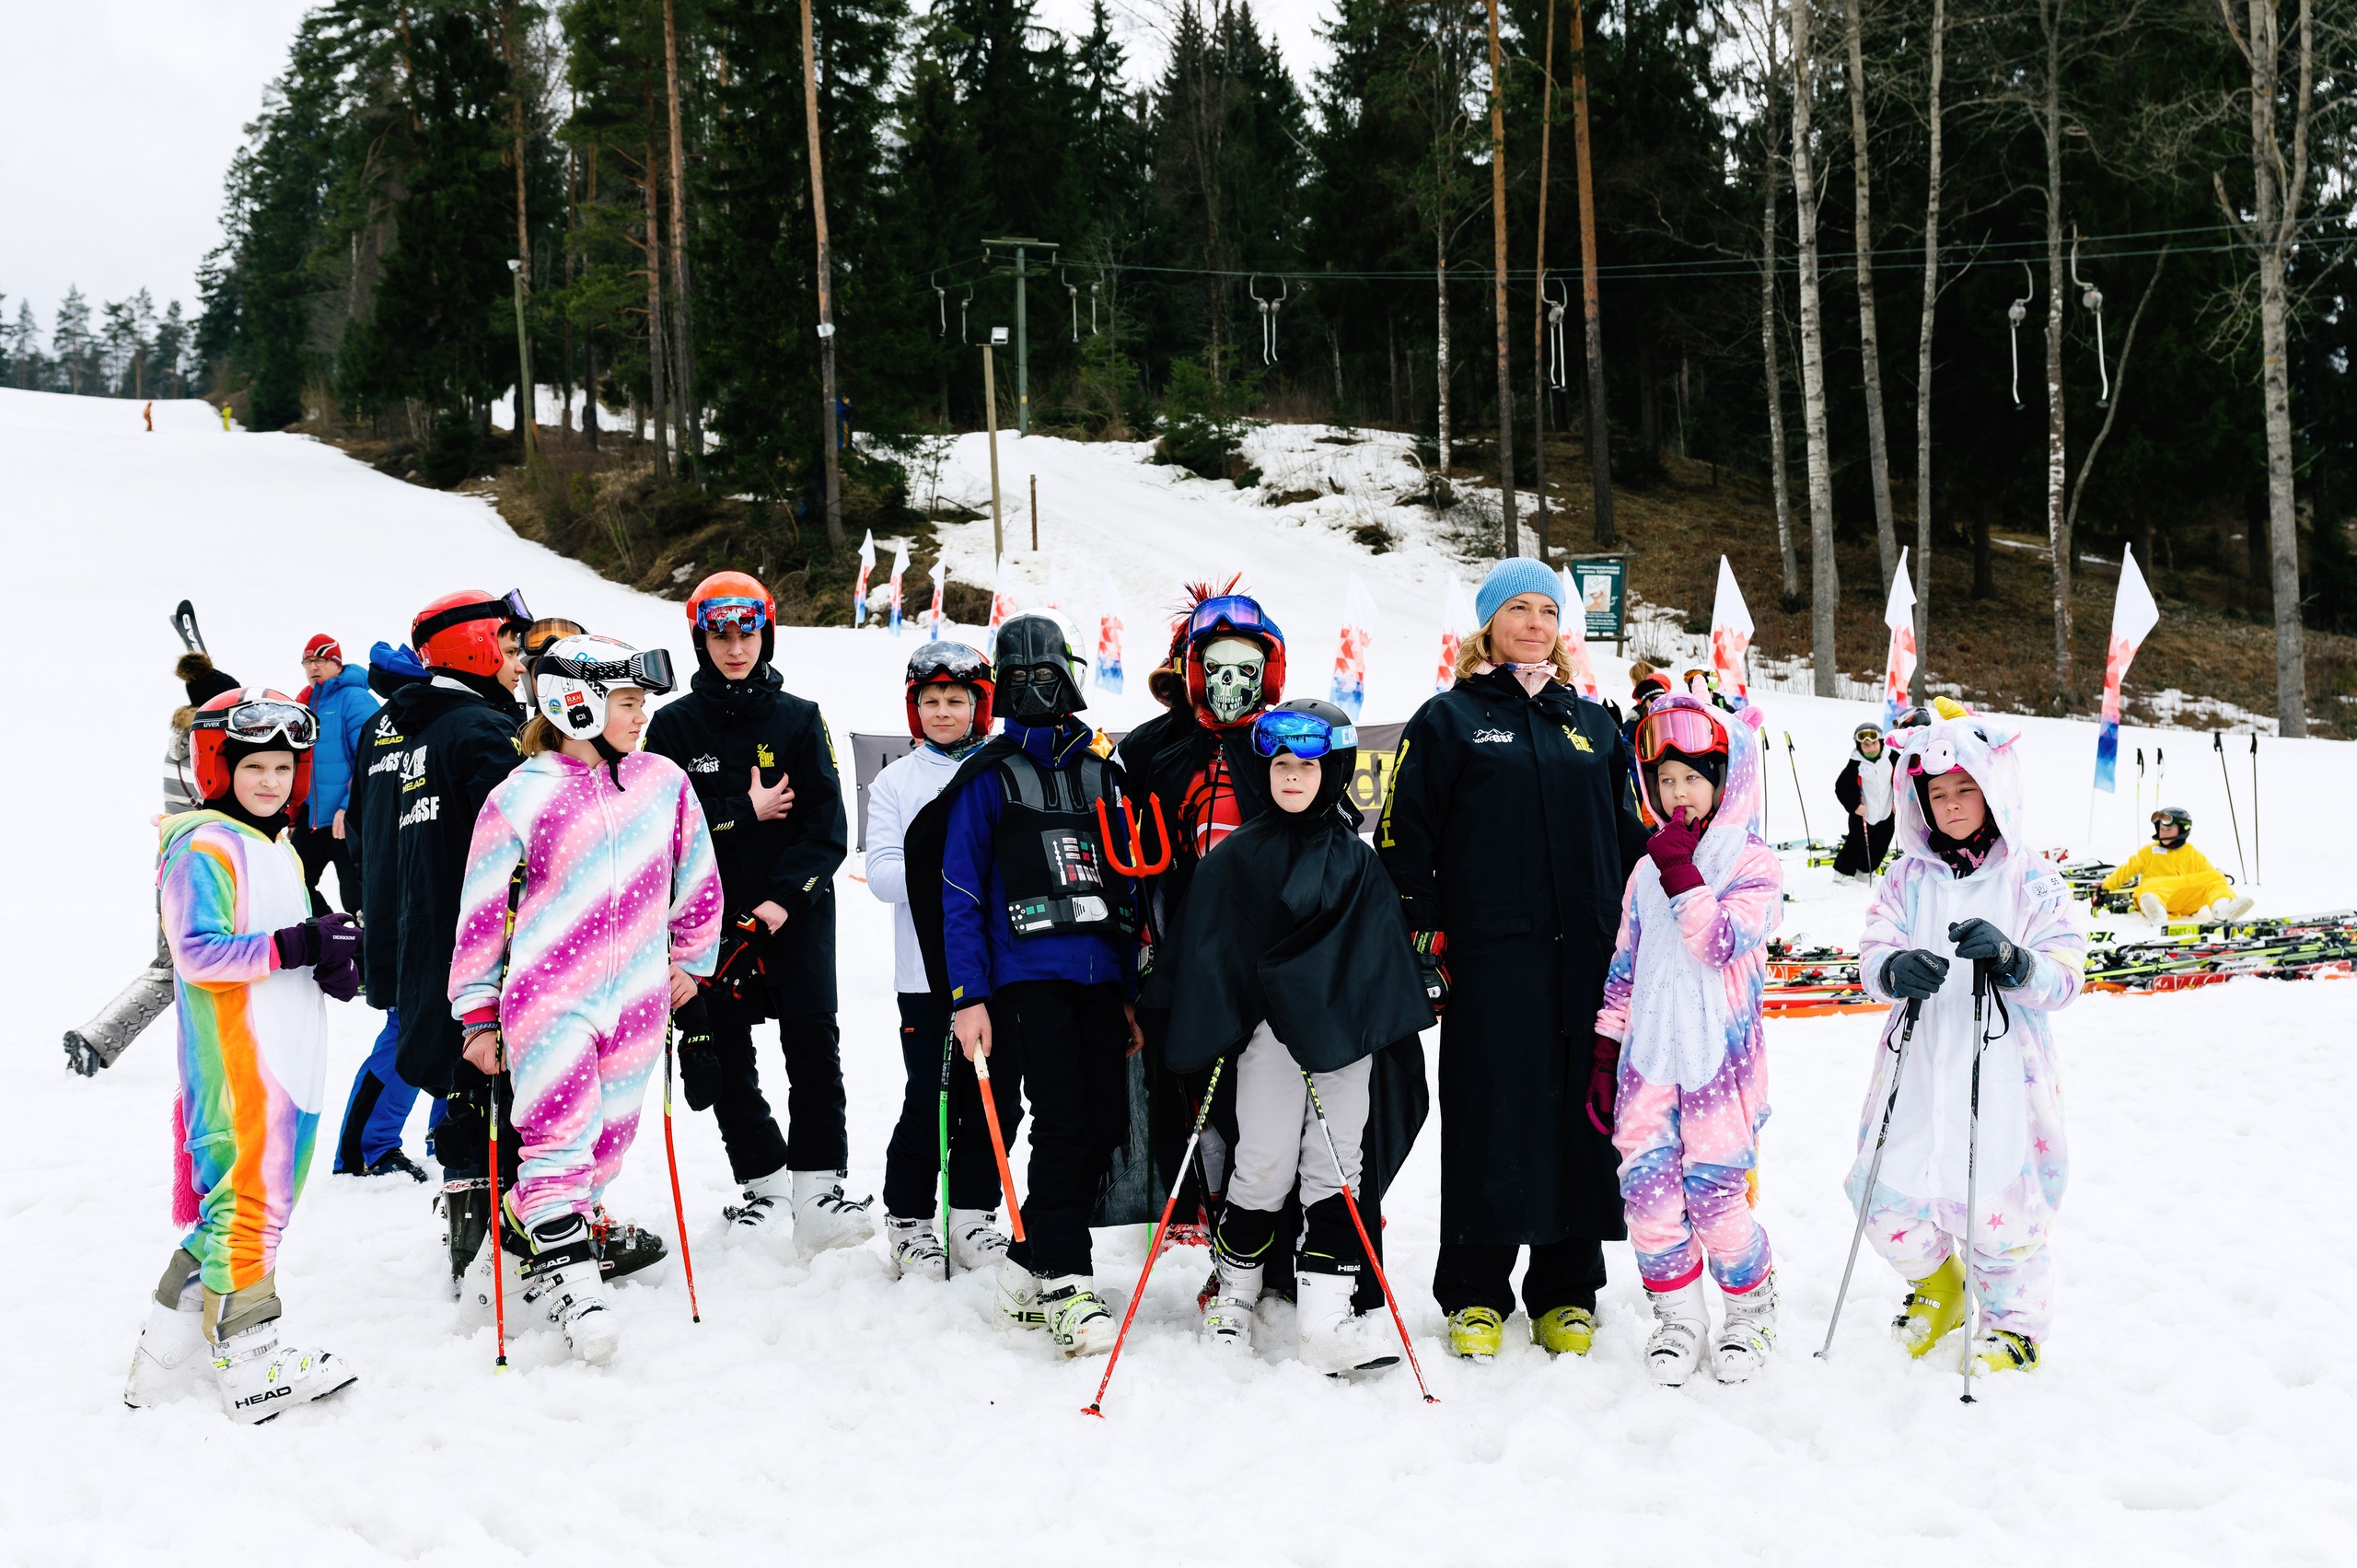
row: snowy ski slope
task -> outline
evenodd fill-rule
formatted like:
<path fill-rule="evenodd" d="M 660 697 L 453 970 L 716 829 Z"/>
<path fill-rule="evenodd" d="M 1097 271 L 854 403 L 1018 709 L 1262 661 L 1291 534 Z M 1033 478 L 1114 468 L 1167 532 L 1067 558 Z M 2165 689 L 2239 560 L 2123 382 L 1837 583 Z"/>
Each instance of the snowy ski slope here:
<path fill-rule="evenodd" d="M 0 1203 L 15 1274 L 0 1309 L 6 1409 L 0 1562 L 50 1564 L 156 1562 L 218 1539 L 255 1562 L 628 1563 L 975 1562 L 1480 1564 L 1700 1556 L 1715 1562 L 2344 1562 L 2356 1513 L 2357 1376 L 2340 1329 L 2357 1275 L 2326 1195 L 2348 1149 L 2352 983 L 2245 981 L 2174 997 L 2088 997 L 2060 1020 L 2075 1175 L 2056 1244 L 2061 1298 L 2046 1368 L 1960 1408 L 1949 1372 L 1908 1364 L 1881 1336 L 1899 1284 L 1865 1258 L 1834 1361 L 1815 1362 L 1850 1229 L 1840 1191 L 1878 1019 L 1771 1023 L 1775 1114 L 1764 1135 L 1761 1211 L 1780 1257 L 1782 1354 L 1748 1387 L 1655 1389 L 1637 1363 L 1644 1311 L 1626 1246 L 1614 1248 L 1596 1354 L 1550 1364 L 1512 1322 L 1506 1353 L 1489 1367 L 1446 1360 L 1428 1283 L 1436 1239 L 1436 1123 L 1394 1188 L 1387 1250 L 1439 1406 L 1421 1407 L 1405 1371 L 1359 1387 L 1327 1384 L 1277 1352 L 1218 1366 L 1190 1331 L 1203 1254 L 1175 1251 L 1152 1282 L 1100 1424 L 1079 1415 L 1101 1371 L 990 1327 L 987 1280 L 888 1283 L 879 1251 L 830 1253 L 807 1269 L 726 1254 L 717 1244 L 727 1172 L 709 1118 L 682 1115 L 678 1133 L 705 1322 L 691 1327 L 680 1278 L 616 1292 L 624 1349 L 598 1372 L 528 1336 L 495 1379 L 489 1335 L 455 1336 L 425 1190 L 331 1178 L 323 1147 L 281 1257 L 289 1333 L 347 1355 L 363 1379 L 349 1394 L 258 1430 L 232 1430 L 208 1398 L 133 1413 L 117 1394 L 168 1229 L 169 1022 L 93 1082 L 63 1072 L 57 1040 L 146 961 L 157 761 L 175 686 L 167 610 L 191 596 L 226 669 L 292 691 L 303 638 L 328 630 L 355 656 L 447 587 L 523 588 L 535 607 L 688 657 L 681 613 L 514 538 L 484 502 L 407 487 L 303 437 L 224 432 L 204 405 L 159 403 L 153 435 L 133 403 L 0 391 L 0 511 L 11 560 L 0 646 L 20 683 L 4 780 L 10 894 L 0 912 L 12 1006 L 0 1049 Z M 1244 569 L 1292 635 L 1292 693 L 1324 693 L 1346 575 L 1358 570 L 1381 607 L 1366 716 L 1402 718 L 1430 689 L 1445 560 L 1426 540 L 1370 559 L 1329 518 L 1296 522 L 1109 447 L 1007 439 L 1001 457 L 1009 495 L 1034 471 L 1065 605 L 1093 619 L 1101 575 L 1113 572 L 1128 614 L 1131 692 L 1095 710 L 1109 725 L 1147 716 L 1142 679 L 1180 575 Z M 2357 849 L 2339 813 L 2357 784 L 2357 749 L 2268 740 L 2264 912 L 2357 903 Z M 875 1191 L 900 1090 L 887 922 L 851 864 L 840 886 L 853 1191 Z M 790 686 L 822 702 L 836 733 L 899 727 L 901 638 L 847 629 L 784 632 L 779 658 Z M 2030 819 L 2042 842 L 2085 843 L 2093 727 L 2029 720 Z M 1793 735 L 1820 835 L 1856 705 L 1772 697 L 1771 731 Z M 2170 753 L 2169 801 L 2189 806 L 2212 857 L 2235 867 L 2216 761 L 2196 733 L 2129 734 Z M 1785 934 L 1853 941 L 1862 895 L 1795 869 Z M 673 1229 L 653 1118 L 610 1199 L 620 1213 Z M 334 1010 L 336 1105 L 377 1023 L 357 1004 Z M 2114 859 L 2142 838 L 2127 795 L 2101 807 L 2093 847 Z M 1144 1237 L 1099 1233 L 1100 1283 L 1127 1295 Z M 988 523 L 952 535 L 958 575 L 984 582 Z M 1790 773 L 1781 758 L 1771 782 L 1771 832 L 1799 835 Z M 970 487 L 980 450 L 962 442 L 951 468 Z M 2234 781 L 2249 833 L 2246 758 Z"/>

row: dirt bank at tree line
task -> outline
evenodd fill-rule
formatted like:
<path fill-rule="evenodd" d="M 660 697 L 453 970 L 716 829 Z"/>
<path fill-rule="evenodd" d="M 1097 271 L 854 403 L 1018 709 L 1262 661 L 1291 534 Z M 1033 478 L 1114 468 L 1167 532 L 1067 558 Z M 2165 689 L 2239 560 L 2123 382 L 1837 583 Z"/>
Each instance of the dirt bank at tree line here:
<path fill-rule="evenodd" d="M 594 451 L 575 433 L 544 429 L 541 460 L 527 472 L 507 433 L 496 433 L 461 489 L 489 498 L 517 533 L 587 563 L 608 578 L 676 600 L 711 570 L 746 569 L 772 586 L 784 624 L 847 623 L 857 540 L 865 529 L 911 539 L 910 583 L 922 583 L 936 554 L 930 520 L 909 506 L 905 479 L 889 464 L 856 459 L 844 471 L 843 517 L 847 549 L 830 552 L 818 522 L 795 519 L 784 506 L 713 496 L 691 485 L 657 482 L 648 449 L 610 431 Z M 1772 495 L 1765 480 L 1664 453 L 1655 474 L 1639 476 L 1616 460 L 1615 518 L 1637 596 L 1683 615 L 1689 631 L 1707 632 L 1721 553 L 1731 560 L 1756 621 L 1756 656 L 1806 657 L 1811 635 L 1806 601 L 1784 606 Z M 1968 701 L 2000 710 L 2053 713 L 2051 576 L 2042 536 L 1993 529 L 1987 593 L 1973 598 L 1972 541 L 1960 528 L 1941 530 L 1927 587 L 1919 564 L 1910 567 L 1933 610 L 1924 661 L 1931 679 L 1960 686 Z M 2263 587 L 2208 567 L 2145 563 L 2163 619 L 2137 657 L 2125 704 L 2135 723 L 2189 722 L 2154 705 L 2154 695 L 2171 688 L 2263 715 L 2274 714 L 2273 633 Z M 1871 534 L 1837 545 L 1842 588 L 1837 647 L 1845 672 L 1878 681 L 1886 645 L 1877 548 Z M 2118 563 L 2083 556 L 2074 583 L 2074 711 L 2092 712 L 2099 695 Z M 2307 632 L 2310 727 L 2318 734 L 2357 738 L 2357 637 Z M 1548 443 L 1550 540 L 1557 550 L 1591 548 L 1592 482 L 1581 442 L 1558 436 Z M 313 431 L 381 471 L 422 484 L 413 445 Z M 1492 451 L 1479 438 L 1458 444 L 1452 470 L 1460 482 L 1496 482 Z M 969 624 L 988 619 L 988 587 L 950 581 L 947 612 Z M 1810 575 L 1805 495 L 1793 499 L 1804 594 Z M 1912 544 L 1912 518 L 1900 517 L 1901 535 Z"/>

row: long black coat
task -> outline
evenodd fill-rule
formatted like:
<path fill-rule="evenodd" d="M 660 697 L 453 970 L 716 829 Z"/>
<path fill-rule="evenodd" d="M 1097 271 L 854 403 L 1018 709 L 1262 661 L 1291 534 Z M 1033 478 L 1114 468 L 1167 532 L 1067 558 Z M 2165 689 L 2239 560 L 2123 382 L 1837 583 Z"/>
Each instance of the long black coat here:
<path fill-rule="evenodd" d="M 1544 1244 L 1574 1237 L 1618 1239 L 1626 1236 L 1614 1147 L 1590 1125 L 1583 1109 L 1594 1023 L 1617 933 L 1620 893 L 1646 835 L 1627 806 L 1630 755 L 1609 712 L 1551 682 L 1533 699 L 1507 671 L 1473 676 L 1428 701 L 1408 723 L 1376 838 L 1378 854 L 1400 893 L 1411 929 L 1445 932 L 1453 986 L 1442 1024 L 1439 1073 L 1442 1132 L 1442 1241 L 1463 1244 Z"/>
<path fill-rule="evenodd" d="M 451 1010 L 448 989 L 460 893 L 474 826 L 486 797 L 521 761 L 516 744 L 523 712 L 487 680 L 470 686 L 445 676 L 403 688 L 382 711 L 406 742 L 398 772 L 370 778 L 366 797 L 372 800 L 383 786 L 398 785 L 399 809 L 390 860 L 397 870 L 399 1037 L 395 1067 L 403 1081 L 438 1096 L 447 1094 L 463 1045 L 463 1033 Z M 377 877 L 387 857 L 372 854 L 365 863 L 364 884 Z M 372 926 L 370 942 L 383 939 Z"/>
<path fill-rule="evenodd" d="M 1199 861 L 1193 826 L 1182 820 L 1182 803 L 1194 780 L 1209 764 L 1215 751 L 1224 757 L 1243 823 L 1274 809 L 1266 787 L 1267 763 L 1252 754 L 1246 727 L 1214 730 L 1202 726 L 1184 704 L 1147 721 L 1123 738 L 1115 754 L 1137 811 L 1146 813 L 1149 796 L 1159 799 L 1171 842 L 1171 864 L 1166 871 L 1147 881 L 1141 889 L 1142 908 L 1151 943 L 1136 1004 L 1141 1011 L 1167 1010 L 1173 1005 L 1172 970 L 1162 951 L 1179 933 Z M 1159 849 L 1149 826 L 1143 830 L 1147 853 Z"/>
<path fill-rule="evenodd" d="M 734 688 L 708 668 L 698 670 L 688 693 L 656 710 L 649 724 L 644 747 L 678 763 L 689 775 L 710 828 L 727 912 L 733 916 L 772 900 L 786 911 L 787 920 L 761 951 L 778 1017 L 834 1013 L 837 1007 L 834 877 L 847 853 L 848 823 L 832 741 L 817 704 L 785 692 L 772 666 L 763 665 Z M 766 787 L 786 775 L 794 792 L 793 807 L 783 819 L 756 819 L 748 789 L 756 765 Z"/>
<path fill-rule="evenodd" d="M 347 837 L 354 874 L 361 889 L 360 905 L 366 934 L 363 947 L 364 981 L 369 1005 L 384 1011 L 397 1006 L 401 901 L 395 839 L 401 805 L 401 761 L 407 751 L 406 739 L 389 705 L 380 707 L 361 731 L 347 810 Z M 396 676 L 388 695 L 416 682 Z"/>

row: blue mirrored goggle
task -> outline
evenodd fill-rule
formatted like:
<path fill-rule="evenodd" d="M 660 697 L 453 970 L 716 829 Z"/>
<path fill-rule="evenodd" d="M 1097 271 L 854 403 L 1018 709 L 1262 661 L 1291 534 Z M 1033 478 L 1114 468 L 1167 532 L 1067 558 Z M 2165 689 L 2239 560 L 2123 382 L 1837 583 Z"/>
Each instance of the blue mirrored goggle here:
<path fill-rule="evenodd" d="M 1337 726 L 1314 714 L 1297 711 L 1267 711 L 1259 715 L 1252 727 L 1252 741 L 1256 754 L 1271 760 L 1283 750 L 1303 761 L 1315 761 L 1335 750 L 1354 749 L 1358 742 L 1354 725 Z"/>
<path fill-rule="evenodd" d="M 769 623 L 769 607 L 765 601 L 751 597 L 711 598 L 698 605 L 695 625 L 702 631 L 733 631 L 748 633 L 759 631 Z"/>

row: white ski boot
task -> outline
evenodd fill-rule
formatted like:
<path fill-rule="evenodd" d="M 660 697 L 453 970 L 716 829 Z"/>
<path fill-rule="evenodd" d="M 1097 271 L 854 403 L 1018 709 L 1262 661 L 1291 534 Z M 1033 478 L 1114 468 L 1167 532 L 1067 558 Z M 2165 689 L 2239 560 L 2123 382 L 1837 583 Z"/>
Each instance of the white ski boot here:
<path fill-rule="evenodd" d="M 794 1253 L 794 1227 L 792 1222 L 793 1175 L 783 1169 L 744 1183 L 741 1203 L 724 1206 L 723 1214 L 727 1223 L 723 1244 L 731 1249 L 748 1247 L 786 1257 Z"/>
<path fill-rule="evenodd" d="M 1039 1304 L 1047 1315 L 1047 1325 L 1051 1341 L 1066 1356 L 1076 1357 L 1108 1353 L 1118 1332 L 1118 1323 L 1108 1307 L 1097 1296 L 1091 1276 L 1073 1274 L 1040 1280 Z"/>
<path fill-rule="evenodd" d="M 1249 1352 L 1252 1347 L 1252 1330 L 1256 1307 L 1264 1288 L 1265 1265 L 1241 1263 L 1213 1246 L 1216 1288 L 1203 1307 L 1202 1325 L 1206 1340 L 1212 1346 L 1225 1351 Z"/>
<path fill-rule="evenodd" d="M 133 1409 L 147 1408 L 184 1395 L 195 1388 L 211 1362 L 211 1349 L 203 1337 L 201 1288 L 192 1282 L 181 1299 L 195 1296 L 195 1305 L 171 1307 L 150 1299 L 150 1311 L 138 1338 L 123 1393 L 123 1403 Z"/>
<path fill-rule="evenodd" d="M 576 1356 L 594 1366 L 608 1364 L 619 1348 L 619 1325 L 603 1295 L 602 1280 L 585 1218 L 577 1214 L 565 1214 L 540 1223 L 530 1230 L 535 1255 L 523 1265 L 522 1300 L 525 1307 L 539 1311 L 551 1328 L 562 1332 Z"/>
<path fill-rule="evenodd" d="M 292 1406 L 321 1400 L 350 1386 L 357 1377 L 337 1358 L 326 1351 L 283 1348 L 278 1343 L 278 1319 L 273 1319 L 229 1336 L 215 1348 L 211 1363 L 225 1411 L 233 1419 L 253 1425 L 270 1420 Z"/>
<path fill-rule="evenodd" d="M 886 1218 L 889 1272 L 894 1279 L 914 1277 L 940 1283 L 946 1281 L 947 1258 L 928 1218 L 904 1218 L 888 1214 Z"/>
<path fill-rule="evenodd" d="M 1772 1270 L 1751 1290 L 1738 1294 L 1723 1294 L 1724 1319 L 1714 1348 L 1714 1372 L 1721 1383 L 1738 1383 L 1763 1370 L 1775 1343 L 1777 1298 Z"/>
<path fill-rule="evenodd" d="M 1699 1276 L 1684 1287 L 1664 1293 L 1646 1289 L 1655 1324 L 1646 1344 L 1645 1358 L 1649 1374 L 1656 1383 L 1668 1387 L 1681 1386 L 1699 1367 L 1709 1326 L 1703 1288 Z"/>
<path fill-rule="evenodd" d="M 994 1307 L 1002 1327 L 1027 1330 L 1039 1330 L 1047 1327 L 1047 1314 L 1040 1299 L 1042 1281 L 1023 1266 L 1007 1258 L 1001 1262 L 994 1283 Z"/>
<path fill-rule="evenodd" d="M 875 1218 L 868 1211 L 872 1197 L 853 1202 L 844 1197 L 841 1185 L 842 1172 L 827 1170 L 792 1172 L 793 1237 L 795 1249 L 805 1261 L 826 1249 L 861 1246 L 876 1235 Z"/>
<path fill-rule="evenodd" d="M 2229 896 L 2218 900 L 2204 908 L 2197 917 L 2201 922 L 2212 923 L 2229 923 L 2243 921 L 2255 906 L 2255 900 L 2247 896 Z"/>
<path fill-rule="evenodd" d="M 996 1228 L 996 1211 L 953 1208 L 949 1209 L 949 1259 L 960 1272 L 981 1272 L 997 1267 L 1004 1258 L 1009 1244 L 1007 1237 Z"/>
<path fill-rule="evenodd" d="M 1399 1359 L 1376 1318 L 1356 1313 L 1351 1301 L 1358 1283 L 1354 1275 L 1304 1271 L 1296 1275 L 1296 1293 L 1299 1359 L 1313 1369 L 1332 1376 L 1380 1371 L 1398 1365 Z"/>
<path fill-rule="evenodd" d="M 2145 891 L 2137 895 L 2135 900 L 2137 910 L 2148 924 L 2157 927 L 2167 925 L 2170 919 L 2165 904 L 2158 895 Z"/>

